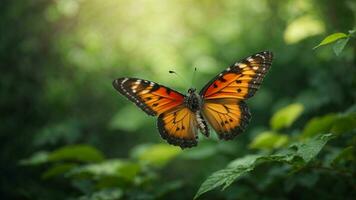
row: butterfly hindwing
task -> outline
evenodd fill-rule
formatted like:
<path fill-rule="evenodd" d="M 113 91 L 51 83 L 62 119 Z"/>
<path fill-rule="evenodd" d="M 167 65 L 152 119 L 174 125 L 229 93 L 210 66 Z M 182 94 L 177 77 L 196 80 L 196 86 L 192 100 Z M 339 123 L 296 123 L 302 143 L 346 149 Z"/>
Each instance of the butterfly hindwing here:
<path fill-rule="evenodd" d="M 161 114 L 158 118 L 157 125 L 162 138 L 166 140 L 169 143 L 178 146 L 182 148 L 192 147 L 197 145 L 197 136 L 198 132 L 197 125 L 198 125 L 195 114 L 191 110 L 184 106 L 180 106 L 172 110 Z"/>
<path fill-rule="evenodd" d="M 220 139 L 228 140 L 232 139 L 240 133 L 244 131 L 247 126 L 249 122 L 251 117 L 249 109 L 244 101 L 240 101 L 236 99 L 221 99 L 219 100 L 215 99 L 213 100 L 209 100 L 205 102 L 202 109 L 205 117 L 209 123 L 214 129 L 218 135 Z"/>
<path fill-rule="evenodd" d="M 271 52 L 265 51 L 267 52 L 261 52 L 241 60 L 241 61 L 235 63 L 218 75 L 203 88 L 200 93 L 204 99 L 234 98 L 243 100 L 252 97 L 258 89 L 266 73 L 270 67 L 272 62 L 273 56 Z"/>
<path fill-rule="evenodd" d="M 178 106 L 184 104 L 184 96 L 178 92 L 153 82 L 145 80 L 133 78 L 122 78 L 114 80 L 113 85 L 119 92 L 125 96 L 139 107 L 148 114 L 155 116 L 165 112 Z"/>

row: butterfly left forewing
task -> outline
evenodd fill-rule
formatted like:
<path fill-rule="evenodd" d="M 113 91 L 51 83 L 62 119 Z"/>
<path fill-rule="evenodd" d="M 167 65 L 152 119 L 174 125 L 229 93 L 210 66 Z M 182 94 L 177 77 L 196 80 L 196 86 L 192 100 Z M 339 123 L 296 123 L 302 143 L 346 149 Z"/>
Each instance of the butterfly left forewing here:
<path fill-rule="evenodd" d="M 117 90 L 131 101 L 133 102 L 147 114 L 155 116 L 165 112 L 183 104 L 184 100 L 184 96 L 178 92 L 166 87 L 150 81 L 134 78 L 122 78 L 114 80 L 113 85 Z"/>
<path fill-rule="evenodd" d="M 191 110 L 184 106 L 180 106 L 167 112 L 161 114 L 158 118 L 157 125 L 162 138 L 166 140 L 169 143 L 178 146 L 182 148 L 187 148 L 192 147 L 197 145 L 198 124 L 197 119 L 195 115 Z"/>

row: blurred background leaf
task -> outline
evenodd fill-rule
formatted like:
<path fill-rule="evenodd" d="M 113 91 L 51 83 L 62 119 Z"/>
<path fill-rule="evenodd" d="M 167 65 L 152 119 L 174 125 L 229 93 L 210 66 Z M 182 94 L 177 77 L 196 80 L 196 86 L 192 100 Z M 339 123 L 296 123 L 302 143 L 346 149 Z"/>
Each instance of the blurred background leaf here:
<path fill-rule="evenodd" d="M 270 123 L 273 130 L 278 130 L 282 128 L 286 128 L 292 125 L 295 120 L 301 115 L 304 109 L 303 105 L 299 103 L 293 103 L 295 104 L 291 104 L 277 111 L 272 117 Z"/>
<path fill-rule="evenodd" d="M 48 161 L 54 162 L 55 161 L 61 161 L 70 160 L 86 162 L 98 162 L 103 160 L 104 158 L 103 154 L 94 147 L 87 145 L 70 145 L 61 148 L 52 152 L 48 155 Z"/>
<path fill-rule="evenodd" d="M 147 145 L 141 145 L 134 148 L 131 153 L 132 157 L 137 159 L 140 161 L 145 162 L 152 165 L 160 166 L 164 165 L 178 155 L 181 151 L 179 147 L 174 146 L 167 144 L 155 144 L 151 145 L 145 144 Z"/>
<path fill-rule="evenodd" d="M 256 136 L 253 141 L 249 144 L 249 147 L 255 149 L 272 149 L 281 147 L 286 144 L 287 144 L 289 139 L 288 136 L 280 134 L 275 132 L 269 131 L 265 131 Z"/>

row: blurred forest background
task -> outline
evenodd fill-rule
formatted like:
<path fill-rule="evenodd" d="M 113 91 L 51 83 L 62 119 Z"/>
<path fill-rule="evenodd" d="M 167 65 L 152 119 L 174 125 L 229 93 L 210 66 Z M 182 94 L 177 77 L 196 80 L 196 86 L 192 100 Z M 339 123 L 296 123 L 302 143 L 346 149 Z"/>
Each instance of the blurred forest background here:
<path fill-rule="evenodd" d="M 353 199 L 356 195 L 355 155 L 356 135 L 356 46 L 354 29 L 356 24 L 356 2 L 351 0 L 229 0 L 217 1 L 159 0 L 155 1 L 93 0 L 2 0 L 0 8 L 0 105 L 1 109 L 0 128 L 1 139 L 0 194 L 4 199 L 191 199 L 195 196 L 199 199 Z M 198 147 L 186 150 L 168 145 L 158 134 L 155 119 L 150 117 L 117 93 L 112 86 L 113 79 L 125 76 L 139 77 L 160 83 L 186 93 L 187 87 L 176 76 L 169 74 L 167 70 L 175 70 L 190 81 L 194 67 L 198 68 L 195 86 L 199 89 L 219 72 L 239 59 L 264 50 L 272 51 L 275 56 L 272 66 L 257 94 L 247 102 L 252 112 L 252 121 L 245 132 L 232 141 L 218 141 L 214 133 L 209 140 L 200 136 Z M 328 35 L 323 44 L 331 43 L 314 49 Z"/>

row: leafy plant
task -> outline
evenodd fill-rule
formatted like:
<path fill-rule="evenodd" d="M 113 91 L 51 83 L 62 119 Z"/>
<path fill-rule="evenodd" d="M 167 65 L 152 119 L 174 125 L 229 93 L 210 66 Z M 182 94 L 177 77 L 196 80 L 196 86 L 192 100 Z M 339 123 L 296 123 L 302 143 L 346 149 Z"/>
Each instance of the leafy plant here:
<path fill-rule="evenodd" d="M 229 163 L 226 168 L 220 170 L 215 172 L 204 181 L 195 195 L 194 199 L 211 190 L 220 187 L 224 190 L 230 186 L 234 181 L 252 171 L 259 165 L 268 162 L 275 162 L 290 165 L 293 169 L 288 173 L 296 173 L 308 165 L 316 157 L 326 144 L 330 140 L 343 133 L 351 132 L 356 130 L 356 112 L 348 112 L 337 114 L 331 114 L 321 117 L 317 117 L 310 120 L 305 127 L 299 138 L 289 139 L 289 137 L 272 131 L 261 132 L 250 144 L 250 148 L 255 148 L 263 150 L 279 148 L 275 153 L 267 154 L 260 152 L 257 154 L 251 154 L 235 160 Z M 274 114 L 271 121 L 271 125 L 276 129 L 290 126 L 302 112 L 303 108 L 300 104 L 292 104 L 281 109 Z M 332 163 L 336 163 L 343 159 L 353 160 L 355 156 L 350 154 L 354 146 L 349 146 L 341 151 L 334 159 Z M 288 148 L 280 148 L 284 144 L 294 140 L 294 142 L 290 143 Z M 343 123 L 347 119 L 351 121 Z M 329 170 L 339 170 L 331 168 Z"/>
<path fill-rule="evenodd" d="M 331 44 L 334 52 L 337 56 L 339 56 L 349 41 L 354 35 L 356 31 L 355 29 L 349 31 L 348 34 L 340 32 L 332 34 L 326 37 L 316 46 L 312 49 L 320 48 L 319 47 Z"/>
<path fill-rule="evenodd" d="M 221 186 L 223 190 L 230 186 L 236 179 L 240 177 L 246 173 L 251 171 L 259 164 L 266 162 L 276 162 L 287 163 L 291 165 L 296 168 L 300 168 L 304 166 L 314 158 L 320 151 L 329 140 L 333 138 L 332 134 L 322 134 L 324 135 L 319 135 L 309 140 L 304 142 L 300 142 L 292 144 L 289 148 L 282 150 L 274 154 L 268 155 L 248 155 L 233 161 L 224 169 L 218 171 L 214 173 L 206 179 L 200 187 L 197 193 L 194 198 L 195 199 L 202 195 L 204 193 L 211 190 Z"/>

